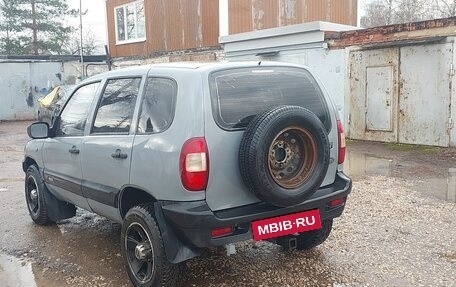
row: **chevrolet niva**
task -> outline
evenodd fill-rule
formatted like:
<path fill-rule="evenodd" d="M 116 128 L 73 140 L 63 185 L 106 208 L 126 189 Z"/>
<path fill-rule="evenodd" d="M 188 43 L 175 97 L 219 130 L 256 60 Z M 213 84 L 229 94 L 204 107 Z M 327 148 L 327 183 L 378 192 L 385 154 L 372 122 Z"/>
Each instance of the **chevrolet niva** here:
<path fill-rule="evenodd" d="M 232 243 L 248 240 L 267 240 L 289 249 L 307 250 L 323 243 L 330 234 L 334 219 L 342 214 L 347 197 L 351 190 L 351 181 L 343 172 L 345 141 L 341 122 L 328 94 L 320 83 L 307 68 L 297 65 L 273 62 L 233 62 L 204 64 L 190 63 L 152 65 L 116 70 L 91 77 L 76 87 L 50 126 L 42 121 L 28 126 L 28 134 L 32 139 L 26 144 L 23 168 L 25 174 L 25 196 L 30 216 L 36 224 L 44 225 L 75 216 L 76 206 L 109 218 L 121 224 L 121 251 L 128 275 L 135 286 L 179 286 L 182 262 L 200 254 L 203 248 L 214 246 L 233 247 Z"/>

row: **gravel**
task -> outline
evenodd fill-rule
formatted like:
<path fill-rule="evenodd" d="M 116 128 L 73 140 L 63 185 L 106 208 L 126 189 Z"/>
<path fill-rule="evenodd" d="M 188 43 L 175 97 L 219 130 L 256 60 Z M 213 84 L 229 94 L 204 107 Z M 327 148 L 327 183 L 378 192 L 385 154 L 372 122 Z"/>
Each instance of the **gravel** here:
<path fill-rule="evenodd" d="M 237 254 L 227 258 L 225 251 L 215 249 L 209 250 L 200 257 L 188 261 L 182 286 L 320 286 L 337 287 L 360 286 L 456 286 L 456 203 L 440 200 L 446 192 L 448 169 L 456 166 L 456 149 L 438 149 L 433 153 L 401 150 L 387 151 L 379 144 L 373 143 L 351 142 L 352 152 L 347 160 L 354 171 L 361 167 L 361 173 L 354 176 L 354 185 L 343 216 L 335 220 L 332 234 L 324 244 L 308 252 L 285 252 L 279 247 L 267 242 L 247 242 L 236 244 Z M 102 217 L 79 210 L 76 217 L 62 222 L 57 226 L 41 227 L 31 223 L 23 197 L 23 174 L 21 167 L 23 147 L 27 137 L 24 133 L 27 122 L 0 123 L 0 150 L 3 154 L 0 161 L 0 254 L 11 255 L 31 263 L 33 273 L 37 286 L 130 286 L 119 251 L 120 226 Z M 390 176 L 378 176 L 379 171 Z M 0 262 L 0 279 L 2 274 L 2 262 Z M 355 151 L 364 153 L 356 156 Z M 381 161 L 374 161 L 376 155 Z M 10 277 L 20 276 L 14 273 Z"/>
<path fill-rule="evenodd" d="M 456 204 L 424 197 L 413 189 L 414 183 L 403 179 L 375 176 L 356 181 L 344 215 L 335 221 L 333 232 L 326 242 L 312 251 L 304 252 L 294 251 L 288 254 L 273 244 L 249 242 L 237 245 L 238 254 L 229 258 L 213 253 L 190 261 L 187 282 L 192 286 L 385 286 L 456 286 L 455 276 L 456 264 Z"/>

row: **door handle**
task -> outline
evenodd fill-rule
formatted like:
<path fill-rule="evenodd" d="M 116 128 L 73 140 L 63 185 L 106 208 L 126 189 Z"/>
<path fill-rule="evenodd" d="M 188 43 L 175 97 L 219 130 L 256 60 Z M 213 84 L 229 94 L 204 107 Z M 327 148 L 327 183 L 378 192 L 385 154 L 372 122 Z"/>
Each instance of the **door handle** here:
<path fill-rule="evenodd" d="M 122 153 L 120 149 L 117 149 L 113 154 L 112 152 L 111 157 L 119 159 L 125 159 L 127 158 L 127 154 L 126 153 Z"/>
<path fill-rule="evenodd" d="M 70 153 L 75 154 L 79 154 L 80 152 L 79 148 L 78 150 L 77 147 L 73 145 L 69 150 Z"/>

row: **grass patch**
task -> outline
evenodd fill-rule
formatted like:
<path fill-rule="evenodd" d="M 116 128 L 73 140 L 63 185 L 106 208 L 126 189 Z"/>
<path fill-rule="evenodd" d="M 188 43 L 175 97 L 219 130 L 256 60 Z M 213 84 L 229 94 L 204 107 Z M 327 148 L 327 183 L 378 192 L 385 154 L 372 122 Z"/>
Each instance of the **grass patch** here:
<path fill-rule="evenodd" d="M 431 154 L 439 152 L 437 147 L 420 145 L 407 144 L 393 143 L 385 143 L 385 145 L 389 150 L 398 151 L 413 151 L 427 154 Z"/>

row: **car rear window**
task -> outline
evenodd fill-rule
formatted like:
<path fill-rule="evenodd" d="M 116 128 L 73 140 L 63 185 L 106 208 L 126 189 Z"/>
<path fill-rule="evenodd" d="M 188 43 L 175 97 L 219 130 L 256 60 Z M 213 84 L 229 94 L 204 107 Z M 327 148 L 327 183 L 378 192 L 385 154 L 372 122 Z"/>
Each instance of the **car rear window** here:
<path fill-rule="evenodd" d="M 245 128 L 248 124 L 256 115 L 274 107 L 284 105 L 291 105 L 300 106 L 310 110 L 319 118 L 327 130 L 329 131 L 331 127 L 331 122 L 326 102 L 316 81 L 308 71 L 303 69 L 286 67 L 253 67 L 249 68 L 239 68 L 220 71 L 211 73 L 209 79 L 214 117 L 217 123 L 221 128 L 229 130 L 240 129 Z"/>

